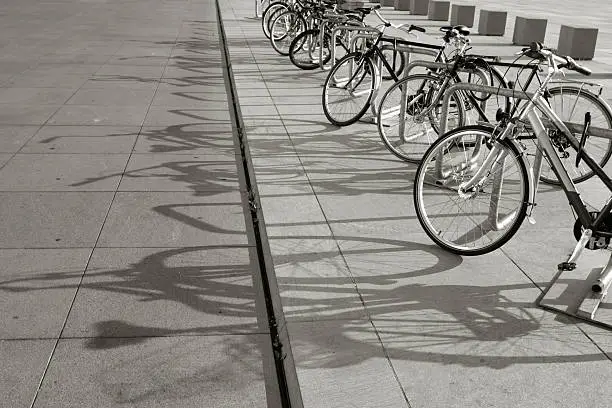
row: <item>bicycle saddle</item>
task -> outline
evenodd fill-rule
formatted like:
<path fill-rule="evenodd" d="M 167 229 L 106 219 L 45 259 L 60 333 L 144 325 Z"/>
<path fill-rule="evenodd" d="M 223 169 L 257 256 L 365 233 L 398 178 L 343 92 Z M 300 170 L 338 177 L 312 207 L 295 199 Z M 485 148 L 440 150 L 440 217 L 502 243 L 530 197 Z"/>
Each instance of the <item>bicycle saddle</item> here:
<path fill-rule="evenodd" d="M 470 31 L 467 26 L 463 25 L 458 25 L 454 26 L 444 26 L 440 27 L 440 31 L 444 32 L 448 32 L 452 30 L 456 30 L 460 35 L 466 36 L 470 34 Z"/>
<path fill-rule="evenodd" d="M 381 7 L 355 7 L 357 8 L 352 8 L 352 10 L 357 11 L 364 14 L 365 15 L 367 15 L 372 12 L 372 10 L 380 8 Z"/>

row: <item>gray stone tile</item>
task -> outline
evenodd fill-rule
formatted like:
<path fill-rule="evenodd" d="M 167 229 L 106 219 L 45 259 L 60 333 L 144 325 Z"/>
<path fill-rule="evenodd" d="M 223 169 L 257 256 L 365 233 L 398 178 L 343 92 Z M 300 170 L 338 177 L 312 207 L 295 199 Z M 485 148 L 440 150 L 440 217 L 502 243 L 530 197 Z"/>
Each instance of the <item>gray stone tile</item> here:
<path fill-rule="evenodd" d="M 140 65 L 127 65 L 123 64 L 119 65 L 113 65 L 105 64 L 95 72 L 94 76 L 98 77 L 117 78 L 134 78 L 139 79 L 143 78 L 148 79 L 150 78 L 155 79 L 161 78 L 164 67 L 162 66 Z"/>
<path fill-rule="evenodd" d="M 7 163 L 13 156 L 13 154 L 11 153 L 0 153 L 0 169 L 1 169 L 3 165 Z"/>
<path fill-rule="evenodd" d="M 307 186 L 303 189 L 306 193 L 298 194 L 294 195 L 288 194 L 269 195 L 260 197 L 262 207 L 266 226 L 270 236 L 301 236 L 299 235 L 326 237 L 331 233 L 325 217 L 315 196 L 308 194 Z"/>
<path fill-rule="evenodd" d="M 125 154 L 118 155 L 70 154 L 17 154 L 5 167 L 0 170 L 0 190 L 7 191 L 115 191 L 118 185 L 129 156 Z"/>
<path fill-rule="evenodd" d="M 108 153 L 127 153 L 131 152 L 137 138 L 140 128 L 139 126 L 131 127 L 97 126 L 65 126 L 49 125 L 41 128 L 36 134 L 20 151 L 20 153 L 97 153 L 101 154 Z"/>
<path fill-rule="evenodd" d="M 2 297 L 0 304 L 0 338 L 8 339 L 25 338 L 50 338 L 59 336 L 87 263 L 91 249 L 4 249 L 0 250 L 0 290 Z"/>
<path fill-rule="evenodd" d="M 414 406 L 479 406 L 490 400 L 496 406 L 521 405 L 551 407 L 568 407 L 582 406 L 587 399 L 612 380 L 612 373 L 609 369 L 609 361 L 585 335 L 565 319 L 558 321 L 547 312 L 535 309 L 506 307 L 491 310 L 474 308 L 461 315 L 425 310 L 411 316 L 398 314 L 391 319 L 375 323 L 401 383 Z M 592 400 L 592 406 L 604 408 L 608 402 Z"/>
<path fill-rule="evenodd" d="M 115 77 L 92 77 L 82 84 L 81 89 L 106 89 L 110 91 L 118 89 L 131 89 L 154 90 L 159 86 L 159 80 L 155 79 L 132 78 L 128 77 L 121 78 Z"/>
<path fill-rule="evenodd" d="M 69 88 L 33 88 L 11 87 L 9 88 L 0 88 L 0 104 L 18 104 L 41 105 L 60 105 L 67 101 L 75 91 Z"/>
<path fill-rule="evenodd" d="M 48 122 L 48 124 L 59 125 L 95 125 L 128 126 L 139 126 L 143 123 L 147 110 L 148 106 L 123 106 L 65 105 L 58 110 Z"/>
<path fill-rule="evenodd" d="M 42 378 L 47 362 L 55 344 L 55 340 L 22 340 L 18 341 L 0 341 L 0 362 L 3 368 L 0 372 L 0 398 L 7 407 L 29 407 L 39 386 L 40 379 Z"/>
<path fill-rule="evenodd" d="M 11 153 L 16 152 L 36 133 L 40 126 L 20 126 L 0 125 L 0 152 L 7 153 Z"/>
<path fill-rule="evenodd" d="M 146 65 L 162 67 L 166 66 L 168 62 L 168 58 L 165 56 L 112 56 L 104 62 L 108 65 L 130 65 L 134 66 L 139 65 Z"/>
<path fill-rule="evenodd" d="M 121 88 L 112 90 L 87 88 L 78 90 L 70 99 L 67 103 L 69 105 L 84 105 L 121 106 L 149 106 L 155 92 L 151 89 L 145 89 Z"/>
<path fill-rule="evenodd" d="M 58 110 L 59 106 L 51 105 L 38 105 L 20 104 L 22 105 L 4 104 L 0 110 L 0 125 L 40 125 L 44 123 Z"/>
<path fill-rule="evenodd" d="M 81 247 L 93 246 L 100 230 L 114 193 L 83 192 L 1 192 L 0 197 L 0 248 Z"/>
<path fill-rule="evenodd" d="M 76 90 L 86 82 L 89 78 L 89 74 L 60 73 L 49 75 L 44 73 L 30 71 L 19 75 L 16 75 L 7 80 L 5 84 L 11 87 L 26 88 L 62 88 Z"/>
<path fill-rule="evenodd" d="M 153 106 L 149 109 L 143 126 L 171 126 L 190 124 L 231 124 L 230 114 L 228 110 L 204 110 L 189 108 L 172 108 L 157 106 Z"/>
<path fill-rule="evenodd" d="M 229 110 L 228 103 L 228 98 L 226 93 L 189 92 L 187 91 L 183 92 L 177 91 L 175 92 L 157 92 L 152 102 L 152 105 L 157 106 L 161 106 L 169 108 L 184 108 L 208 110 Z"/>
<path fill-rule="evenodd" d="M 144 127 L 141 131 L 134 149 L 135 153 L 158 153 L 181 154 L 221 154 L 236 153 L 236 149 L 234 145 L 234 137 L 231 123 L 224 124 L 195 124 L 173 125 L 165 127 Z"/>
<path fill-rule="evenodd" d="M 253 284 L 253 279 L 260 279 L 259 275 L 253 276 L 254 270 L 249 254 L 250 248 L 228 248 L 187 247 L 172 249 L 157 248 L 125 249 L 96 249 L 93 256 L 75 302 L 71 310 L 64 333 L 65 337 L 136 337 L 145 336 L 243 334 L 261 332 L 265 329 L 258 326 L 255 304 L 256 293 Z"/>
<path fill-rule="evenodd" d="M 132 247 L 136 246 L 157 247 L 175 247 L 205 245 L 223 245 L 248 244 L 245 232 L 245 224 L 241 199 L 239 192 L 221 193 L 210 192 L 193 194 L 176 192 L 132 193 L 118 193 L 114 201 L 99 241 L 99 246 L 108 247 Z"/>
<path fill-rule="evenodd" d="M 264 335 L 245 336 L 220 336 L 141 338 L 69 340 L 61 340 L 43 383 L 35 407 L 108 407 L 128 404 L 134 407 L 176 407 L 177 401 L 185 408 L 194 407 L 266 407 L 261 348 L 267 346 Z"/>
<path fill-rule="evenodd" d="M 158 92 L 185 92 L 183 91 L 200 93 L 204 92 L 221 93 L 227 92 L 226 86 L 222 83 L 214 84 L 205 84 L 199 81 L 186 78 L 165 78 L 159 83 Z"/>
<path fill-rule="evenodd" d="M 223 155 L 176 155 L 165 153 L 158 154 L 135 154 L 131 156 L 127 169 L 119 187 L 119 191 L 220 191 L 236 190 L 240 189 L 236 158 L 235 154 Z"/>
<path fill-rule="evenodd" d="M 272 238 L 270 244 L 273 257 L 276 278 L 280 291 L 284 314 L 287 321 L 294 321 L 366 319 L 367 315 L 356 289 L 354 281 L 334 240 L 310 239 Z"/>
<path fill-rule="evenodd" d="M 291 347 L 299 381 L 304 407 L 340 408 L 357 406 L 362 407 L 406 407 L 406 401 L 403 395 L 371 323 L 360 321 L 287 322 L 291 343 Z"/>

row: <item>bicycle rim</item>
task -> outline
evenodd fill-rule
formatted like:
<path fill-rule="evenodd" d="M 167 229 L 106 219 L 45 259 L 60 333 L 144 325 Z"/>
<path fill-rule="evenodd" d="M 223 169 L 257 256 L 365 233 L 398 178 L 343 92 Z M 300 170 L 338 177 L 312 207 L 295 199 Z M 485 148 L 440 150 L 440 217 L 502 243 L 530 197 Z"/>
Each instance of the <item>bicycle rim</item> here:
<path fill-rule="evenodd" d="M 423 155 L 432 143 L 438 138 L 439 120 L 441 101 L 438 101 L 437 107 L 431 107 L 432 102 L 437 94 L 437 78 L 426 74 L 415 74 L 407 77 L 393 85 L 384 95 L 379 105 L 377 121 L 379 133 L 386 147 L 395 155 L 405 161 L 419 163 Z M 447 128 L 452 129 L 463 124 L 463 114 L 462 107 L 455 94 L 452 95 L 448 115 Z"/>
<path fill-rule="evenodd" d="M 454 253 L 464 255 L 478 255 L 490 252 L 500 247 L 516 233 L 526 215 L 528 191 L 528 181 L 527 170 L 522 155 L 514 145 L 508 141 L 492 142 L 492 130 L 478 125 L 454 130 L 446 134 L 430 147 L 416 173 L 414 189 L 414 199 L 417 216 L 423 228 L 430 238 L 440 246 Z M 488 154 L 496 155 L 493 164 L 483 172 L 477 187 L 467 191 L 463 188 L 464 184 L 474 176 L 483 163 Z M 493 146 L 500 150 L 492 150 Z"/>
<path fill-rule="evenodd" d="M 325 115 L 330 122 L 338 126 L 345 126 L 355 122 L 363 116 L 369 107 L 374 91 L 375 86 L 374 67 L 370 59 L 357 52 L 346 56 L 337 63 L 329 73 L 325 81 L 322 102 Z"/>
<path fill-rule="evenodd" d="M 548 101 L 553 111 L 565 122 L 584 125 L 586 111 L 591 113 L 591 127 L 607 129 L 612 129 L 612 113 L 607 105 L 602 102 L 600 98 L 584 89 L 571 86 L 559 86 L 548 90 L 550 94 Z M 603 167 L 608 161 L 612 153 L 612 140 L 591 135 L 586 140 L 584 151 Z M 574 184 L 584 181 L 595 175 L 583 160 L 577 168 L 575 165 L 576 151 L 571 148 L 566 148 L 564 154 L 559 155 Z M 561 184 L 546 159 L 543 163 L 540 180 L 546 183 L 557 185 Z M 557 147 L 564 142 L 553 137 L 553 143 Z M 579 141 L 582 133 L 573 133 Z M 531 149 L 535 149 L 534 145 Z"/>
<path fill-rule="evenodd" d="M 292 11 L 286 11 L 277 17 L 272 24 L 271 29 L 271 35 L 270 39 L 273 47 L 278 53 L 285 56 L 289 56 L 289 47 L 294 38 L 305 30 L 306 24 L 303 18 L 299 13 Z"/>

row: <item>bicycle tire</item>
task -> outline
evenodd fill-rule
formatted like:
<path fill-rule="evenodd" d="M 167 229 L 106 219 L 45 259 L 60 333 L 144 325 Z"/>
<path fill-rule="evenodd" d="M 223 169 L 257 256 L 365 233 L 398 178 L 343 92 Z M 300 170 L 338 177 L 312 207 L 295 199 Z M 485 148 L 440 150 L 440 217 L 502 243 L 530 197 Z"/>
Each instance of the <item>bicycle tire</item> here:
<path fill-rule="evenodd" d="M 388 89 L 381 99 L 377 114 L 377 124 L 380 137 L 389 151 L 402 160 L 412 163 L 419 163 L 423 155 L 432 143 L 438 138 L 441 101 L 432 110 L 425 114 L 423 112 L 430 108 L 433 100 L 437 95 L 440 78 L 429 74 L 414 74 L 403 78 Z M 455 93 L 451 97 L 451 109 L 454 105 L 456 111 L 449 110 L 447 128 L 450 129 L 464 125 L 464 106 L 458 98 L 459 94 Z M 405 90 L 405 107 L 401 109 L 403 91 Z"/>
<path fill-rule="evenodd" d="M 518 231 L 526 215 L 528 205 L 529 187 L 528 171 L 523 155 L 513 141 L 505 140 L 494 140 L 493 128 L 486 126 L 468 126 L 453 130 L 443 135 L 429 148 L 416 172 L 413 194 L 415 208 L 418 220 L 426 233 L 438 246 L 459 255 L 481 255 L 498 249 Z M 490 169 L 485 169 L 482 182 L 475 191 L 461 191 L 461 185 L 471 178 L 482 165 L 479 161 L 488 156 L 494 146 L 500 149 Z M 467 138 L 470 142 L 463 145 L 462 138 Z M 481 143 L 473 143 L 476 139 Z M 462 213 L 466 217 L 461 220 Z"/>
<path fill-rule="evenodd" d="M 585 89 L 579 87 L 563 85 L 554 87 L 548 89 L 548 103 L 556 114 L 565 122 L 571 122 L 583 125 L 586 111 L 591 112 L 591 126 L 603 128 L 612 129 L 612 111 L 608 104 L 601 98 Z M 598 138 L 591 134 L 586 141 L 584 149 L 602 168 L 606 165 L 612 154 L 612 139 Z M 594 172 L 582 161 L 579 167 L 575 166 L 576 151 L 572 149 L 564 149 L 570 155 L 560 158 L 569 174 L 574 183 L 579 183 L 587 180 L 593 176 Z M 561 185 L 547 160 L 543 160 L 540 182 L 555 185 Z M 575 133 L 576 138 L 580 141 L 581 133 Z M 583 103 L 582 107 L 577 107 L 579 103 Z M 564 97 L 569 103 L 563 101 Z"/>
<path fill-rule="evenodd" d="M 357 52 L 348 54 L 337 62 L 330 71 L 324 83 L 322 99 L 323 110 L 327 119 L 333 124 L 339 126 L 346 126 L 356 122 L 362 117 L 370 106 L 376 85 L 375 74 L 375 69 L 372 61 L 361 53 Z M 342 99 L 336 102 L 330 100 L 338 94 L 342 94 Z M 357 67 L 353 73 L 351 64 Z M 333 90 L 340 90 L 344 88 L 344 92 L 336 92 Z M 350 83 L 352 90 L 346 89 Z M 337 84 L 346 84 L 340 86 Z"/>
<path fill-rule="evenodd" d="M 277 53 L 284 56 L 289 56 L 289 47 L 294 38 L 302 32 L 305 31 L 307 26 L 304 17 L 296 11 L 289 10 L 278 15 L 272 23 L 270 32 L 271 34 L 270 39 L 272 46 Z"/>
<path fill-rule="evenodd" d="M 266 38 L 270 39 L 270 24 L 276 16 L 282 12 L 281 10 L 285 11 L 289 10 L 289 6 L 285 2 L 281 1 L 277 1 L 270 4 L 264 11 L 262 15 L 261 23 L 263 32 Z"/>
<path fill-rule="evenodd" d="M 320 67 L 320 54 L 319 54 L 321 46 L 320 41 L 320 29 L 311 29 L 303 32 L 296 37 L 292 42 L 289 48 L 289 56 L 292 63 L 297 67 L 304 70 L 312 70 Z M 330 40 L 329 36 L 325 35 L 323 45 L 323 64 L 326 64 L 331 58 Z"/>

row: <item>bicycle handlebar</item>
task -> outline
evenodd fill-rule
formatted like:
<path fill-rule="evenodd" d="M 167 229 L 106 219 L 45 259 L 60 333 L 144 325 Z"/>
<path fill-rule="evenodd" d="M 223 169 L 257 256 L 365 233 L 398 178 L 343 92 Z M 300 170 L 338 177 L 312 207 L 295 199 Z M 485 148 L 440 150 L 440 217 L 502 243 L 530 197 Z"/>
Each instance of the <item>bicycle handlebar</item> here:
<path fill-rule="evenodd" d="M 586 76 L 590 76 L 592 72 L 589 68 L 580 65 L 572 58 L 568 56 L 562 56 L 557 54 L 552 50 L 543 46 L 540 42 L 532 42 L 528 48 L 522 48 L 522 54 L 532 58 L 542 60 L 547 59 L 551 65 L 553 65 L 555 69 L 564 68 L 575 71 Z"/>
<path fill-rule="evenodd" d="M 422 33 L 426 32 L 425 28 L 420 27 L 415 25 L 409 24 L 407 29 L 405 28 L 408 24 L 401 24 L 397 25 L 392 23 L 381 16 L 379 10 L 382 6 L 378 5 L 373 8 L 374 13 L 385 26 L 386 27 L 390 27 L 404 31 L 409 33 L 412 31 L 417 31 Z"/>

